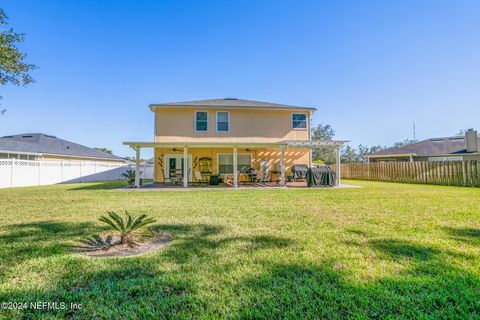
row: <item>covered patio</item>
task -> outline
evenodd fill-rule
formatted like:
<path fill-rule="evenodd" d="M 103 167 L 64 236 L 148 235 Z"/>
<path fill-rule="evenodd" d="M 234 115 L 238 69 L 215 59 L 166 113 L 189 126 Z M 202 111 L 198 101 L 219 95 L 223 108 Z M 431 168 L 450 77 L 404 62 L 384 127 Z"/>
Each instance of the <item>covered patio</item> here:
<path fill-rule="evenodd" d="M 176 151 L 181 150 L 184 152 L 180 156 L 182 160 L 181 178 L 181 187 L 186 188 L 193 186 L 199 186 L 197 182 L 192 182 L 192 176 L 191 159 L 192 155 L 188 153 L 201 149 L 212 149 L 231 150 L 233 157 L 232 174 L 226 185 L 234 188 L 251 186 L 258 187 L 287 187 L 285 186 L 298 187 L 302 184 L 294 183 L 287 183 L 286 178 L 286 170 L 285 155 L 287 151 L 298 149 L 309 149 L 311 154 L 312 149 L 327 148 L 331 148 L 335 150 L 336 159 L 335 172 L 335 186 L 340 186 L 341 182 L 340 175 L 340 150 L 346 141 L 316 141 L 286 140 L 281 142 L 265 143 L 252 142 L 248 143 L 225 143 L 219 142 L 215 143 L 207 142 L 123 142 L 136 152 L 135 188 L 140 188 L 140 178 L 139 174 L 140 170 L 141 149 L 150 148 L 171 148 Z M 247 150 L 260 148 L 271 149 L 278 150 L 278 154 L 279 176 L 277 181 L 257 183 L 253 182 L 247 183 L 241 183 L 239 177 L 239 149 Z M 147 188 L 155 187 L 155 183 L 149 186 L 144 186 Z M 311 155 L 309 166 L 312 168 Z M 170 185 L 166 187 L 177 187 Z M 162 186 L 156 183 L 157 187 Z"/>

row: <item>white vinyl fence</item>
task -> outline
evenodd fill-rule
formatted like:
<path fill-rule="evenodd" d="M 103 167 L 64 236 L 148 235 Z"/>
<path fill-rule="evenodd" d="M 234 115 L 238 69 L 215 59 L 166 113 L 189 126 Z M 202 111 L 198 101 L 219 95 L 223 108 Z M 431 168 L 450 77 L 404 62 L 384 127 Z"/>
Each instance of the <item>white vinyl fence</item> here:
<path fill-rule="evenodd" d="M 135 165 L 129 164 L 117 164 L 105 162 L 89 161 L 83 161 L 69 162 L 37 160 L 39 161 L 10 159 L 0 159 L 0 188 L 47 185 L 62 183 L 69 183 L 99 181 L 124 179 L 120 175 L 128 169 L 135 169 Z M 140 167 L 141 174 L 140 179 L 153 179 L 153 164 L 142 164 Z"/>

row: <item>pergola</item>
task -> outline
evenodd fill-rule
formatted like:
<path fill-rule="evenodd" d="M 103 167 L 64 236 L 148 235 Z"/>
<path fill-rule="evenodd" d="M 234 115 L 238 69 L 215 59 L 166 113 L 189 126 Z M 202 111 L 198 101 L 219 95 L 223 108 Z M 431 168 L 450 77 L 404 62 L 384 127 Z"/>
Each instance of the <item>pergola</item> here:
<path fill-rule="evenodd" d="M 280 148 L 280 186 L 285 186 L 285 149 L 301 148 L 318 149 L 329 147 L 334 149 L 336 157 L 335 174 L 336 178 L 335 185 L 340 185 L 340 150 L 347 141 L 333 140 L 322 140 L 318 141 L 302 140 L 284 140 L 284 141 L 268 143 L 247 142 L 240 142 L 236 143 L 228 142 L 142 142 L 125 142 L 122 144 L 130 146 L 136 153 L 135 187 L 140 188 L 140 178 L 139 174 L 140 166 L 140 152 L 142 148 L 183 148 L 183 152 L 185 167 L 183 171 L 183 186 L 188 189 L 188 148 L 231 148 L 233 151 L 233 187 L 238 188 L 238 148 Z"/>

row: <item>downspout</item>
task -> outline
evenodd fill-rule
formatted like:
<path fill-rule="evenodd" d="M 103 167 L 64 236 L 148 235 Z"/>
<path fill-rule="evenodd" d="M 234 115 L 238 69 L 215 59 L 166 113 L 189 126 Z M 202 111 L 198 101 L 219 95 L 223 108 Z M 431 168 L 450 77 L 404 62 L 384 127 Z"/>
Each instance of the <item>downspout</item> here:
<path fill-rule="evenodd" d="M 308 128 L 308 139 L 310 143 L 311 141 L 311 127 L 313 111 L 310 111 L 309 117 Z M 313 150 L 311 146 L 310 145 L 309 151 L 309 155 L 310 159 L 309 160 L 310 164 L 309 167 L 312 167 L 313 165 Z"/>
<path fill-rule="evenodd" d="M 154 159 L 153 164 L 152 173 L 153 177 L 153 181 L 155 184 L 156 180 L 156 175 L 157 157 L 157 148 L 155 147 L 153 147 L 154 151 L 153 158 Z M 153 141 L 156 142 L 157 121 L 157 114 L 155 110 L 153 109 L 150 110 L 154 112 L 154 122 L 153 137 Z"/>

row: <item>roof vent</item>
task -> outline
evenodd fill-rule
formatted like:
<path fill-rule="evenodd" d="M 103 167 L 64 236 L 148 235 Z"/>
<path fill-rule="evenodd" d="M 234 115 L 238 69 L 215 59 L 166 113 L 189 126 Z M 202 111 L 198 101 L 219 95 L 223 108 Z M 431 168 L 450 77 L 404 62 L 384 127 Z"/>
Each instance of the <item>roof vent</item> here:
<path fill-rule="evenodd" d="M 30 135 L 23 135 L 22 138 L 31 138 L 34 136 Z"/>
<path fill-rule="evenodd" d="M 44 134 L 45 137 L 54 138 L 56 138 L 56 136 Z"/>
<path fill-rule="evenodd" d="M 223 100 L 239 100 L 236 98 L 226 98 Z"/>
<path fill-rule="evenodd" d="M 13 136 L 3 136 L 3 138 L 13 138 Z"/>

